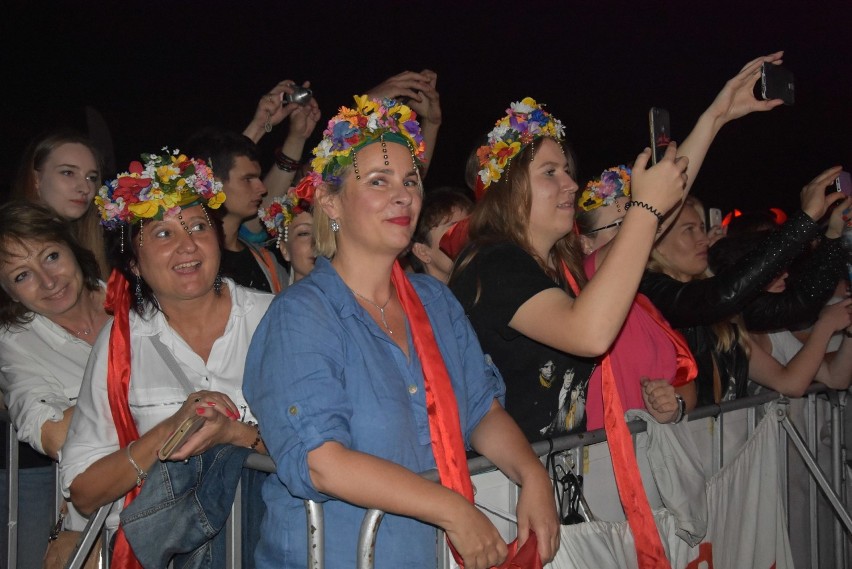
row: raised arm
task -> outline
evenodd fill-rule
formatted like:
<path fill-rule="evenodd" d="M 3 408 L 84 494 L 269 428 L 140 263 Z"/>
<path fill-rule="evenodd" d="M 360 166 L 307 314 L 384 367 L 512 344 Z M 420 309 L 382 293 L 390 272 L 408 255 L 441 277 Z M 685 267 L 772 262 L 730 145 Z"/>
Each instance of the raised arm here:
<path fill-rule="evenodd" d="M 628 211 L 610 252 L 595 275 L 575 301 L 559 288 L 545 290 L 535 295 L 519 307 L 509 324 L 514 329 L 531 338 L 554 348 L 580 356 L 598 356 L 607 350 L 620 330 L 634 298 L 658 228 L 658 216 L 637 204 Z M 632 177 L 633 199 L 646 204 L 662 214 L 680 202 L 686 179 L 687 158 L 676 158 L 677 145 L 673 144 L 667 149 L 664 159 L 652 168 L 645 170 L 651 152 L 647 148 L 636 159 Z"/>
<path fill-rule="evenodd" d="M 840 302 L 825 308 L 808 339 L 799 352 L 784 366 L 761 348 L 757 342 L 750 341 L 751 354 L 749 361 L 749 375 L 752 380 L 785 395 L 796 397 L 802 396 L 819 371 L 825 357 L 826 348 L 831 337 L 836 331 L 845 329 L 852 325 L 852 299 L 846 299 Z M 824 373 L 819 375 L 821 381 L 830 387 L 844 389 L 843 384 L 848 385 L 848 379 L 842 382 L 835 383 L 833 377 Z"/>
<path fill-rule="evenodd" d="M 439 94 L 436 89 L 437 79 L 437 73 L 428 69 L 423 69 L 420 73 L 405 71 L 387 79 L 380 84 L 370 89 L 367 93 L 371 98 L 381 98 L 402 99 L 417 113 L 421 126 L 426 155 L 425 168 L 421 174 L 424 178 L 429 166 L 431 165 L 442 117 Z"/>

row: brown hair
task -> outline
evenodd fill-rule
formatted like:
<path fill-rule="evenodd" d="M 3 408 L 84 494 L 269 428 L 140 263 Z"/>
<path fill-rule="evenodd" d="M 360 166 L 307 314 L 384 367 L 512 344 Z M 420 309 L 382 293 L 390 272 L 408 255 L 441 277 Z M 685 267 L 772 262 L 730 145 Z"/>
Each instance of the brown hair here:
<path fill-rule="evenodd" d="M 41 203 L 36 186 L 35 172 L 40 170 L 55 149 L 65 144 L 81 144 L 87 147 L 95 159 L 99 175 L 96 185 L 100 185 L 104 167 L 101 154 L 90 140 L 82 134 L 69 130 L 62 130 L 49 133 L 34 140 L 27 149 L 20 164 L 17 176 L 12 186 L 12 198 L 37 204 Z M 95 255 L 101 274 L 106 275 L 110 269 L 107 259 L 105 242 L 98 212 L 93 203 L 82 217 L 70 222 L 70 228 L 76 240 Z"/>
<path fill-rule="evenodd" d="M 529 219 L 532 199 L 529 167 L 543 139 L 539 138 L 528 145 L 512 160 L 499 180 L 492 182 L 474 209 L 471 217 L 469 234 L 472 245 L 464 252 L 457 262 L 450 280 L 472 261 L 480 249 L 487 244 L 499 242 L 511 242 L 528 252 L 547 274 L 565 286 L 563 274 L 559 268 L 563 261 L 581 288 L 587 281 L 582 265 L 582 253 L 577 235 L 572 231 L 557 241 L 549 253 L 556 271 L 548 268 L 548 259 L 542 259 L 535 252 L 529 240 Z M 576 168 L 573 155 L 565 143 L 557 142 L 567 157 L 571 176 L 575 177 Z"/>
<path fill-rule="evenodd" d="M 93 253 L 81 245 L 72 233 L 69 223 L 42 206 L 18 200 L 0 206 L 0 262 L 4 262 L 12 255 L 9 249 L 10 244 L 22 244 L 26 241 L 41 243 L 54 242 L 67 245 L 71 251 L 82 272 L 86 289 L 93 291 L 99 290 L 100 273 L 98 264 Z M 13 301 L 10 295 L 0 286 L 0 324 L 8 328 L 15 324 L 24 324 L 33 320 L 34 314 L 20 303 Z"/>

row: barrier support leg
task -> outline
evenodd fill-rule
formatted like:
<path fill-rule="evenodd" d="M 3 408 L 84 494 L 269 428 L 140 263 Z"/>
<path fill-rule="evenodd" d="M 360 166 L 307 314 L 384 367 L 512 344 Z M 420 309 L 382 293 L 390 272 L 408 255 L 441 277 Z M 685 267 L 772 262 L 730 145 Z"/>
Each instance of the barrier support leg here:
<path fill-rule="evenodd" d="M 304 503 L 306 508 L 308 544 L 308 569 L 324 569 L 324 517 L 322 505 L 307 499 Z"/>
<path fill-rule="evenodd" d="M 17 567 L 18 502 L 18 469 L 19 465 L 18 448 L 18 442 L 15 429 L 8 421 L 5 425 L 7 446 L 6 461 L 6 486 L 8 509 L 7 534 L 7 567 Z"/>
<path fill-rule="evenodd" d="M 801 435 L 783 411 L 779 409 L 779 419 L 783 427 L 787 432 L 796 449 L 802 458 L 812 477 L 817 482 L 824 493 L 833 509 L 836 516 L 846 529 L 847 532 L 852 533 L 852 518 L 849 514 L 843 507 L 837 494 L 832 488 L 825 474 L 818 465 L 813 455 L 809 452 Z"/>
<path fill-rule="evenodd" d="M 102 531 L 113 505 L 112 503 L 101 507 L 91 516 L 84 530 L 80 542 L 78 543 L 73 555 L 68 562 L 65 569 L 82 569 L 85 564 L 89 553 L 94 545 L 97 538 Z"/>

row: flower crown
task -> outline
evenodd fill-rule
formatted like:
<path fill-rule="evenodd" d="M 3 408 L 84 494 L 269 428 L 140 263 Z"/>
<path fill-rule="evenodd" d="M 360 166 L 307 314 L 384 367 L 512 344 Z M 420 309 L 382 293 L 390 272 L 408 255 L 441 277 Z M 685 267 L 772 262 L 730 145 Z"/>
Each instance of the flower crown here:
<path fill-rule="evenodd" d="M 495 181 L 500 179 L 514 157 L 527 145 L 537 138 L 550 137 L 561 142 L 564 138 L 564 128 L 561 122 L 549 113 L 532 98 L 526 97 L 522 101 L 512 103 L 506 111 L 507 115 L 496 122 L 494 128 L 488 135 L 488 144 L 481 146 L 476 153 L 481 168 L 476 181 L 476 193 L 478 198 Z"/>
<path fill-rule="evenodd" d="M 589 211 L 601 206 L 613 204 L 618 197 L 629 197 L 631 192 L 630 182 L 631 174 L 631 169 L 623 164 L 604 170 L 599 177 L 588 182 L 578 201 L 578 208 L 584 211 Z"/>
<path fill-rule="evenodd" d="M 179 153 L 177 149 L 170 153 L 169 148 L 162 148 L 163 154 L 141 154 L 143 163 L 136 160 L 130 163 L 128 171 L 118 175 L 116 179 L 107 181 L 99 190 L 95 199 L 101 218 L 101 224 L 112 230 L 123 224 L 132 224 L 143 219 L 161 219 L 167 215 L 175 215 L 184 207 L 202 203 L 215 210 L 225 201 L 226 196 L 222 191 L 222 183 L 214 179 L 213 171 L 203 160 L 191 158 Z"/>
<path fill-rule="evenodd" d="M 340 107 L 338 114 L 329 121 L 321 142 L 313 151 L 312 169 L 328 181 L 337 180 L 341 171 L 353 162 L 353 154 L 362 147 L 381 139 L 394 140 L 408 146 L 417 165 L 422 166 L 425 162 L 425 148 L 416 114 L 411 108 L 395 100 L 389 99 L 375 100 L 363 95 L 354 97 L 355 108 Z"/>
<path fill-rule="evenodd" d="M 309 211 L 312 204 L 315 189 L 322 181 L 321 176 L 315 172 L 311 172 L 302 179 L 297 186 L 290 189 L 285 197 L 275 197 L 268 208 L 260 208 L 257 213 L 270 236 L 280 240 L 282 230 L 286 228 L 296 216 L 305 211 Z"/>

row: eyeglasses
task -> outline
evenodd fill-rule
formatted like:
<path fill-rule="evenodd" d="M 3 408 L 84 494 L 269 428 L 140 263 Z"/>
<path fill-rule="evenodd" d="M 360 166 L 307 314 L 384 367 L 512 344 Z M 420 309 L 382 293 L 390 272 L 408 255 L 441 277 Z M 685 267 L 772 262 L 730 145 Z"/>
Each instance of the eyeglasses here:
<path fill-rule="evenodd" d="M 612 223 L 605 226 L 593 229 L 586 232 L 586 235 L 598 232 L 604 230 L 612 228 L 616 228 L 621 226 L 623 222 L 623 218 L 620 218 Z"/>

